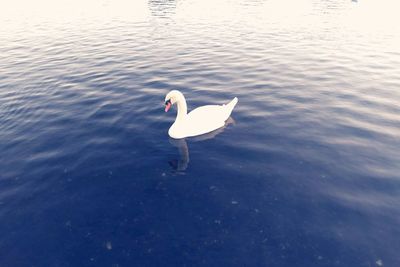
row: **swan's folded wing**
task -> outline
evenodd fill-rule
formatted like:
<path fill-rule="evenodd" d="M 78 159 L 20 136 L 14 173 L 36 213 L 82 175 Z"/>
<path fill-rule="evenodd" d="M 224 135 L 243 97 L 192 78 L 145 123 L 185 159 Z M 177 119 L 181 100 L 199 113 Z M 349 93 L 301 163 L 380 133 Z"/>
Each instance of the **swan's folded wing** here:
<path fill-rule="evenodd" d="M 212 105 L 208 105 L 197 108 L 189 113 L 185 119 L 185 127 L 190 133 L 187 134 L 195 135 L 207 133 L 217 129 L 224 126 L 227 115 L 224 106 Z"/>

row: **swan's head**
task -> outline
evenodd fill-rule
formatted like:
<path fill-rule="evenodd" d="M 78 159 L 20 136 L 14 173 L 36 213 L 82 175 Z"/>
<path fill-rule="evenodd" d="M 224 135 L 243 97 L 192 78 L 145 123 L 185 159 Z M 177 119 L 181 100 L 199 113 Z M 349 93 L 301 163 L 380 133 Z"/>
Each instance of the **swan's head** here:
<path fill-rule="evenodd" d="M 166 95 L 165 100 L 165 112 L 169 112 L 168 111 L 172 105 L 178 102 L 182 99 L 184 99 L 183 95 L 180 91 L 176 90 L 172 90 Z"/>

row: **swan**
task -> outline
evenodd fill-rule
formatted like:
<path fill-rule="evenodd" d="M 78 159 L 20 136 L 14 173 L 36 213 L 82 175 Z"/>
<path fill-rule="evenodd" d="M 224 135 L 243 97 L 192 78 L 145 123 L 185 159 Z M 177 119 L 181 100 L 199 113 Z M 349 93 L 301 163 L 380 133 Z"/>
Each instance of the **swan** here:
<path fill-rule="evenodd" d="M 177 104 L 177 113 L 176 120 L 169 129 L 168 133 L 171 138 L 178 139 L 205 134 L 215 130 L 224 126 L 227 119 L 229 118 L 232 111 L 238 101 L 237 96 L 227 104 L 221 105 L 208 105 L 199 107 L 187 114 L 187 104 L 184 96 L 179 90 L 172 90 L 165 96 L 165 113 L 169 110 L 173 104 Z"/>

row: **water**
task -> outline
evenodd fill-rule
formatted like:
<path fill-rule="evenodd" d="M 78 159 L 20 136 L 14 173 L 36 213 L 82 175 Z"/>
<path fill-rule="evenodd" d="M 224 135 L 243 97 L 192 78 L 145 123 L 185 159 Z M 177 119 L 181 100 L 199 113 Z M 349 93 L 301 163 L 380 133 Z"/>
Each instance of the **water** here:
<path fill-rule="evenodd" d="M 29 3 L 10 1 L 1 4 L 0 59 L 0 266 L 337 266 L 400 266 L 400 174 L 400 37 L 397 2 L 391 1 L 229 1 L 119 1 L 52 2 L 42 0 Z M 222 104 L 237 96 L 239 101 L 226 128 L 205 137 L 176 141 L 168 139 L 167 131 L 175 118 L 175 109 L 165 115 L 163 107 L 165 93 L 177 88 L 186 95 L 189 109 L 206 104 Z"/>

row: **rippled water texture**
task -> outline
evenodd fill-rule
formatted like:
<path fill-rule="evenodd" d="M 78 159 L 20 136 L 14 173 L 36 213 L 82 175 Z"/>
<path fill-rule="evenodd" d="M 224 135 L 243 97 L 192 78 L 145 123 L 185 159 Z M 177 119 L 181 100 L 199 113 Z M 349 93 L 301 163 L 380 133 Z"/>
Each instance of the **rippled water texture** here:
<path fill-rule="evenodd" d="M 240 266 L 400 266 L 400 33 L 397 1 L 274 1 L 217 0 L 81 1 L 10 1 L 0 3 L 0 266 Z M 189 109 L 206 104 L 222 104 L 237 96 L 239 101 L 226 127 L 207 136 L 176 141 L 168 138 L 167 132 L 175 117 L 175 111 L 163 113 L 164 94 L 173 89 L 180 89 L 187 98 Z"/>

